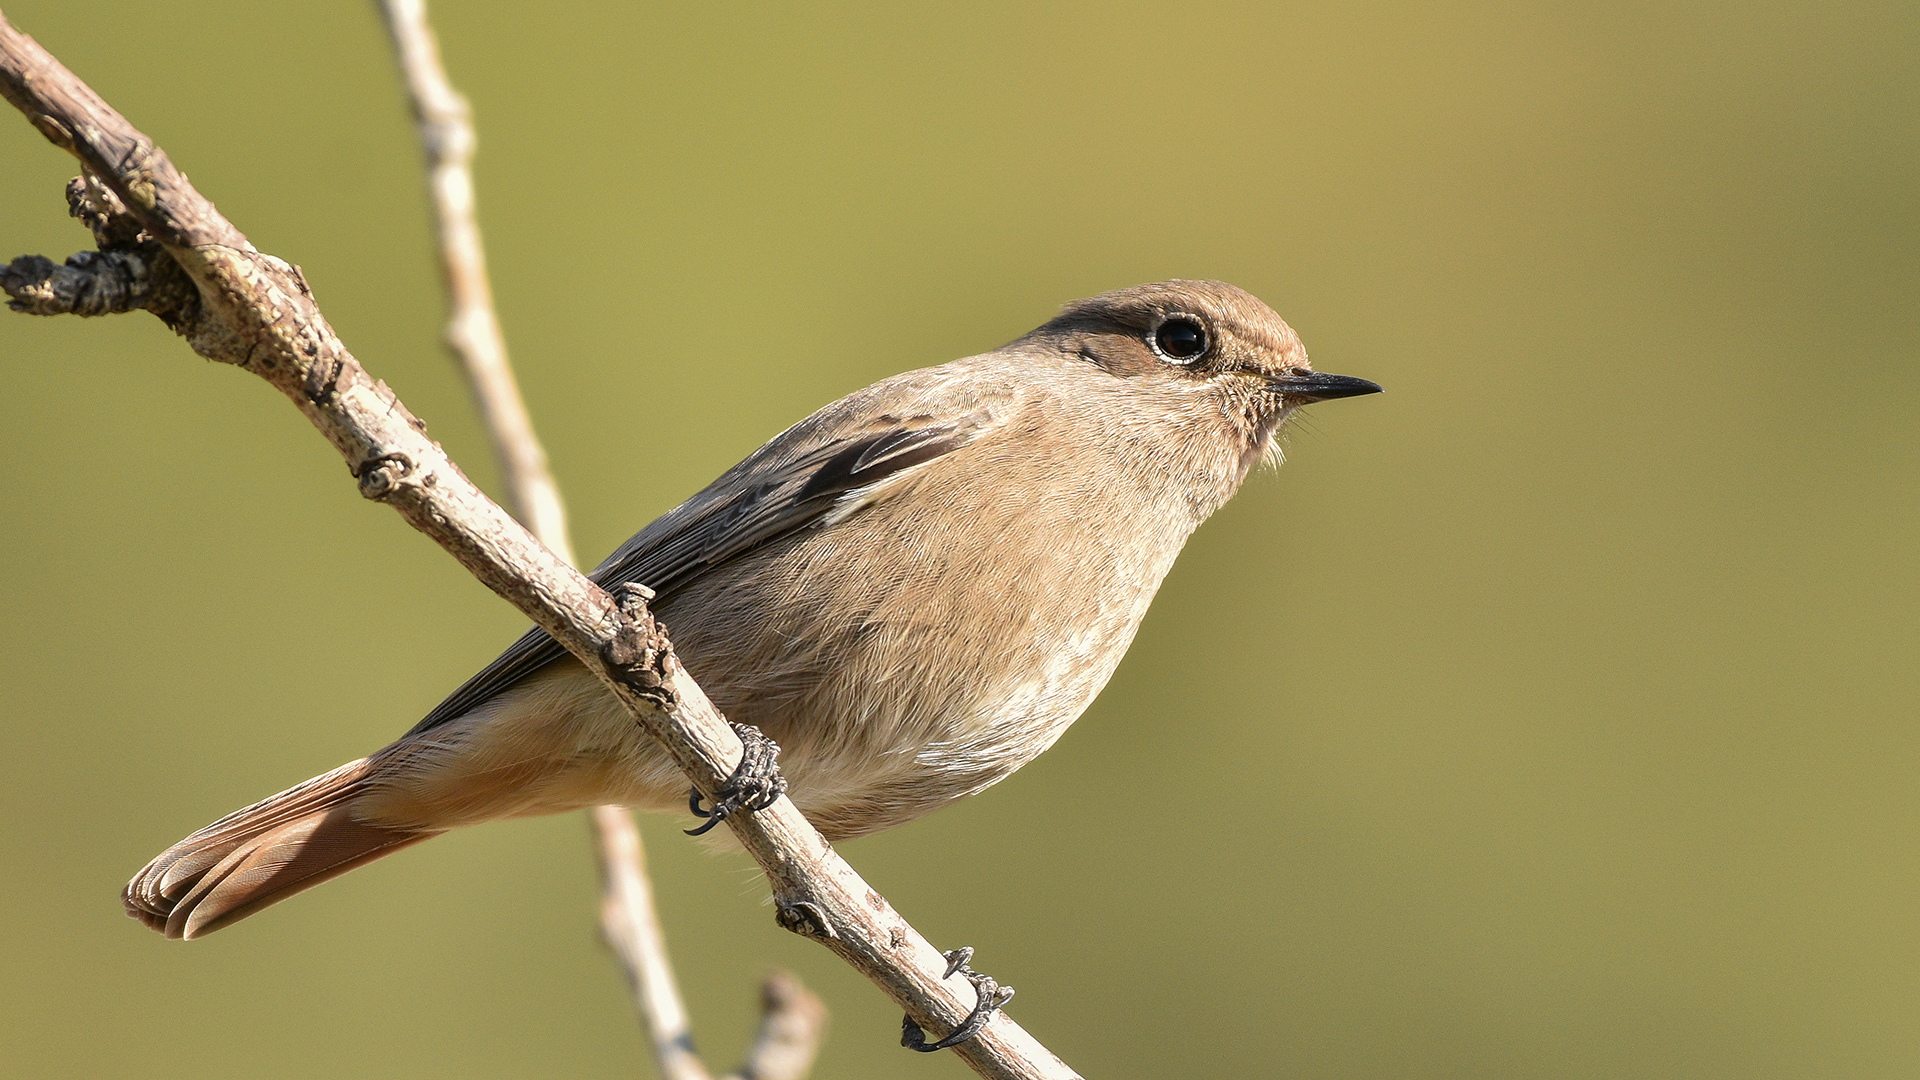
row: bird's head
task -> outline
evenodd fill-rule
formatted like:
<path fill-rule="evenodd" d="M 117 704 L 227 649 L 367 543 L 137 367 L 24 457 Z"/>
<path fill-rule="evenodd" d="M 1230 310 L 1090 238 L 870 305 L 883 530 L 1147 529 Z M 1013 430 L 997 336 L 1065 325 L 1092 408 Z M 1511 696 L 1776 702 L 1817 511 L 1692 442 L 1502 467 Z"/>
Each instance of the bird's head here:
<path fill-rule="evenodd" d="M 1279 424 L 1296 408 L 1312 402 L 1381 392 L 1382 387 L 1369 380 L 1314 371 L 1296 333 L 1264 302 L 1235 286 L 1215 281 L 1173 280 L 1122 289 L 1070 303 L 1054 318 L 1021 341 L 1045 344 L 1094 365 L 1112 376 L 1165 387 L 1173 397 L 1217 401 L 1249 440 L 1264 451 Z"/>

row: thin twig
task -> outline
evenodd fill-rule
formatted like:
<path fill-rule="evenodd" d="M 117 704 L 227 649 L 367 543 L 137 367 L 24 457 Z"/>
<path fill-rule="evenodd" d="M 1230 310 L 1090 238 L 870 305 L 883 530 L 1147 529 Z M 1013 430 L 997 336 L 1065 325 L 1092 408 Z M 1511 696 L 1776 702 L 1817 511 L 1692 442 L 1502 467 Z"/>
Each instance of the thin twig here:
<path fill-rule="evenodd" d="M 666 1080 L 710 1080 L 711 1075 L 695 1050 L 688 1016 L 677 989 L 655 908 L 638 830 L 625 808 L 599 805 L 589 812 L 596 838 L 603 883 L 601 918 L 603 935 L 618 959 L 634 994 L 637 1010 L 652 1044 L 661 1075 Z"/>
<path fill-rule="evenodd" d="M 763 985 L 762 1020 L 744 1063 L 724 1080 L 804 1080 L 808 1075 L 819 1047 L 827 1020 L 827 1010 L 822 1002 L 790 975 L 776 970 L 768 975 Z"/>
<path fill-rule="evenodd" d="M 630 814 L 621 807 L 603 806 L 593 809 L 605 886 L 602 901 L 602 926 L 611 947 L 622 957 L 644 1024 L 653 1039 L 660 1071 L 665 1080 L 707 1080 L 710 1076 L 694 1047 L 687 1015 L 677 991 L 654 908 L 641 839 Z M 724 1080 L 805 1080 L 825 1034 L 828 1015 L 823 1003 L 790 974 L 776 970 L 765 976 L 760 1025 L 743 1063 Z"/>
<path fill-rule="evenodd" d="M 554 552 L 573 564 L 564 504 L 519 391 L 494 306 L 478 221 L 470 164 L 477 142 L 469 104 L 446 75 L 424 0 L 380 0 L 379 5 L 399 60 L 427 160 L 429 196 L 435 210 L 440 255 L 451 302 L 447 340 L 466 376 L 499 460 L 508 503 L 518 519 Z M 602 931 L 634 994 L 637 1011 L 665 1080 L 710 1080 L 711 1075 L 695 1051 L 689 1019 L 672 970 L 646 870 L 644 845 L 627 809 L 603 805 L 587 811 L 604 888 L 599 912 Z M 755 1077 L 804 1077 L 824 1033 L 824 1006 L 809 1011 L 801 1006 L 819 1001 L 790 977 L 775 973 L 764 989 L 761 1032 L 778 1031 L 788 1039 L 758 1039 L 745 1074 Z M 771 1072 L 760 1057 L 803 1063 L 798 1072 Z"/>
<path fill-rule="evenodd" d="M 428 177 L 450 307 L 446 339 L 468 379 L 494 449 L 511 510 L 546 545 L 572 562 L 571 545 L 563 502 L 511 368 L 502 331 L 495 312 L 475 206 L 471 161 L 477 144 L 468 101 L 452 87 L 444 71 L 423 0 L 379 0 L 397 52 L 427 159 Z"/>
<path fill-rule="evenodd" d="M 169 290 L 164 305 L 146 304 L 203 356 L 252 371 L 280 390 L 343 455 L 364 496 L 392 507 L 568 649 L 672 756 L 697 790 L 711 800 L 744 756 L 738 736 L 686 671 L 645 604 L 645 591 L 622 587 L 616 600 L 543 545 L 467 479 L 391 391 L 370 376 L 331 330 L 298 269 L 258 250 L 187 181 L 162 151 L 42 48 L 0 17 L 0 91 L 54 144 L 72 153 L 117 198 L 120 208 L 166 252 L 194 286 L 191 295 Z M 919 1025 L 936 1036 L 957 1027 L 976 1004 L 971 983 L 948 975 L 948 958 L 914 929 L 831 848 L 787 797 L 763 811 L 731 815 L 725 822 L 769 879 L 779 924 L 821 942 L 873 981 Z M 1014 1080 L 1064 1080 L 1078 1076 L 1002 1010 L 954 1052 L 981 1076 Z"/>

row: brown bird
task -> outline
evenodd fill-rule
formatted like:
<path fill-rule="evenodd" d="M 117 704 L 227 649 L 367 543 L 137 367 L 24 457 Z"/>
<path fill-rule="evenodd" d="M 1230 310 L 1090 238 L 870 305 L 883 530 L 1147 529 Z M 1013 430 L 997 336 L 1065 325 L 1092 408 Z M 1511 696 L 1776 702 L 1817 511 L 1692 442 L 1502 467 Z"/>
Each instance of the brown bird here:
<path fill-rule="evenodd" d="M 1225 283 L 1171 280 L 1070 303 L 1054 320 L 998 350 L 886 379 L 826 407 L 775 438 L 618 549 L 591 574 L 599 584 L 644 583 L 691 673 L 732 722 L 755 725 L 778 742 L 790 797 L 830 840 L 898 825 L 998 782 L 1051 745 L 1108 681 L 1187 536 L 1235 492 L 1298 406 L 1381 390 L 1372 381 L 1313 372 L 1297 335 L 1261 301 Z M 129 913 L 172 938 L 201 936 L 350 869 L 456 827 L 609 803 L 666 811 L 684 805 L 689 783 L 661 749 L 547 633 L 534 628 L 390 746 L 225 817 L 171 847 L 135 876 L 123 895 Z"/>

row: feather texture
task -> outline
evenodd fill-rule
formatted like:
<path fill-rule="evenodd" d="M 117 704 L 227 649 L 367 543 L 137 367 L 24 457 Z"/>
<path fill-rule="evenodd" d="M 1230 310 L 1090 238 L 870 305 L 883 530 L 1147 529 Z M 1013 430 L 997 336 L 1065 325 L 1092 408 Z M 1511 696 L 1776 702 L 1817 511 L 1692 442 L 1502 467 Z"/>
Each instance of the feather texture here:
<path fill-rule="evenodd" d="M 371 770 L 370 759 L 361 759 L 231 814 L 174 845 L 144 868 L 126 888 L 123 899 L 129 914 L 171 938 L 192 938 L 211 931 L 407 845 L 429 838 L 437 832 L 398 830 L 354 821 L 345 805 L 360 791 Z"/>

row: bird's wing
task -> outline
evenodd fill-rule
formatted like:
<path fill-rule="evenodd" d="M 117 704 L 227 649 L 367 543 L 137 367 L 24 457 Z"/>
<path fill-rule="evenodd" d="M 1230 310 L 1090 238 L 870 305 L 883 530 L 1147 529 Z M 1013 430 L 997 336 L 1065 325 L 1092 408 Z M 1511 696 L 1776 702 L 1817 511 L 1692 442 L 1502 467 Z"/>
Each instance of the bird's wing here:
<path fill-rule="evenodd" d="M 604 588 L 633 581 L 648 586 L 662 601 L 705 572 L 801 529 L 837 521 L 867 505 L 876 489 L 912 469 L 972 443 L 1003 420 L 1009 400 L 975 392 L 958 393 L 946 379 L 930 384 L 903 375 L 833 404 L 770 441 L 695 496 L 648 525 L 601 563 L 589 576 Z M 421 733 L 462 715 L 565 654 L 564 648 L 536 626 L 428 714 L 408 735 Z"/>

